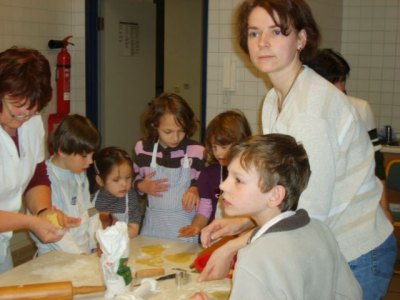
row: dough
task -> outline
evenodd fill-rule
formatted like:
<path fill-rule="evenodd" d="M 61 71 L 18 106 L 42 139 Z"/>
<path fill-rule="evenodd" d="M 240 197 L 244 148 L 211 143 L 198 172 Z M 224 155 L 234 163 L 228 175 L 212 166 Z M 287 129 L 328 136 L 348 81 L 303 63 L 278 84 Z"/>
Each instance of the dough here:
<path fill-rule="evenodd" d="M 213 292 L 208 292 L 212 297 L 212 299 L 219 300 L 227 300 L 229 299 L 230 291 L 211 291 Z"/>
<path fill-rule="evenodd" d="M 154 245 L 144 246 L 140 248 L 141 252 L 142 252 L 149 255 L 153 257 L 157 257 L 161 256 L 161 255 L 166 249 L 163 245 L 157 244 Z"/>
<path fill-rule="evenodd" d="M 57 213 L 46 214 L 46 219 L 51 222 L 55 227 L 56 225 L 56 227 L 61 229 L 63 227 L 59 224 L 57 216 Z"/>
<path fill-rule="evenodd" d="M 196 253 L 186 252 L 182 252 L 180 253 L 174 254 L 165 256 L 165 258 L 171 262 L 176 263 L 186 263 L 190 261 L 195 254 Z"/>
<path fill-rule="evenodd" d="M 139 258 L 134 261 L 139 264 L 151 266 L 156 267 L 162 267 L 164 263 L 164 260 L 162 258 L 158 257 L 159 258 Z"/>

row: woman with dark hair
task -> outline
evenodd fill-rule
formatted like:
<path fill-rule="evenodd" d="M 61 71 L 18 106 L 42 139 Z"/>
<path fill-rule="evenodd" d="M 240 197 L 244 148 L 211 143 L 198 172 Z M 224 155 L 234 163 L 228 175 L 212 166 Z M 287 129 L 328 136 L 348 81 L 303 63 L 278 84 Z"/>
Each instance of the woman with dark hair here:
<path fill-rule="evenodd" d="M 50 67 L 46 58 L 36 50 L 20 48 L 12 48 L 0 53 L 0 144 L 0 177 L 2 181 L 0 188 L 0 273 L 13 267 L 10 250 L 10 240 L 12 236 L 12 231 L 22 229 L 29 229 L 44 242 L 53 242 L 62 238 L 63 232 L 47 220 L 46 216 L 55 211 L 52 207 L 50 185 L 44 161 L 44 138 L 45 134 L 41 117 L 38 113 L 51 101 L 52 90 L 50 82 Z M 69 227 L 78 225 L 80 220 L 66 216 L 56 209 L 59 224 L 63 227 Z M 19 213 L 22 201 L 23 196 L 30 214 Z"/>
<path fill-rule="evenodd" d="M 361 285 L 365 299 L 378 299 L 384 296 L 391 278 L 396 256 L 396 243 L 393 233 L 393 228 L 379 203 L 383 187 L 374 174 L 374 153 L 371 143 L 355 109 L 348 101 L 345 95 L 311 69 L 306 66 L 316 52 L 320 38 L 319 32 L 310 8 L 304 0 L 245 0 L 239 8 L 238 19 L 239 42 L 242 49 L 249 57 L 255 67 L 262 73 L 267 74 L 273 86 L 265 98 L 262 111 L 262 122 L 264 134 L 279 133 L 290 135 L 303 144 L 308 154 L 312 172 L 308 186 L 299 200 L 299 207 L 307 210 L 310 216 L 326 223 L 332 230 L 343 254 Z M 238 223 L 234 226 L 221 224 L 221 220 L 216 220 L 202 231 L 202 243 L 207 246 L 222 234 L 233 233 L 249 227 L 249 222 Z M 212 265 L 224 261 L 211 258 L 211 263 L 200 278 L 211 278 L 223 268 Z M 234 255 L 239 243 L 232 240 L 227 247 L 219 252 L 226 257 Z"/>

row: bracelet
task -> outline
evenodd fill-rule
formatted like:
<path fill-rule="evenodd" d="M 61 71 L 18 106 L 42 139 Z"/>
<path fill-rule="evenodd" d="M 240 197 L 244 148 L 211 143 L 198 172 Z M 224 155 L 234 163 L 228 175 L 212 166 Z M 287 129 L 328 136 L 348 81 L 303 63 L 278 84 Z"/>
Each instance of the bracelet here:
<path fill-rule="evenodd" d="M 39 210 L 36 214 L 36 216 L 38 216 L 42 213 L 49 209 L 50 208 L 43 208 Z"/>

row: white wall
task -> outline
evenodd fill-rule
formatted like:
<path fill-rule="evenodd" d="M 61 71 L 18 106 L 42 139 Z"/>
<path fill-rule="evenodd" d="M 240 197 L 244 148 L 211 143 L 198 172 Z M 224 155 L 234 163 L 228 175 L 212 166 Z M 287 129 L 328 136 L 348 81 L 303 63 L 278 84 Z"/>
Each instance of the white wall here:
<path fill-rule="evenodd" d="M 175 92 L 183 97 L 189 104 L 193 110 L 197 118 L 201 119 L 202 71 L 202 35 L 198 34 L 202 31 L 202 0 L 167 0 L 165 3 L 165 30 L 164 53 L 164 90 L 170 92 Z M 199 132 L 198 130 L 194 138 L 199 138 Z"/>
<path fill-rule="evenodd" d="M 400 12 L 400 0 L 343 0 L 343 15 L 342 52 L 351 65 L 351 70 L 348 90 L 351 94 L 368 100 L 372 106 L 378 127 L 391 124 L 398 133 L 400 132 Z"/>

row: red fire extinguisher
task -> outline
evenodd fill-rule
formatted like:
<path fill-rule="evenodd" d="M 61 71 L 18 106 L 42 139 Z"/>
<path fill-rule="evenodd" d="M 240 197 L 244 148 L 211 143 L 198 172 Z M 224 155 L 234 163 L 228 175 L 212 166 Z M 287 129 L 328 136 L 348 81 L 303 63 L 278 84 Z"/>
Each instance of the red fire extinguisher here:
<path fill-rule="evenodd" d="M 68 36 L 62 40 L 49 40 L 48 45 L 49 49 L 61 49 L 57 57 L 56 81 L 57 87 L 57 109 L 56 113 L 49 115 L 48 122 L 48 134 L 50 135 L 54 127 L 59 123 L 69 114 L 70 110 L 70 79 L 71 61 L 71 57 L 67 50 L 67 45 L 74 45 L 68 40 L 73 36 Z"/>
<path fill-rule="evenodd" d="M 57 49 L 62 48 L 58 55 L 57 58 L 56 83 L 57 81 L 57 113 L 67 115 L 70 111 L 70 79 L 71 61 L 71 57 L 67 49 L 67 45 L 74 45 L 68 40 L 73 36 L 68 36 L 62 40 L 50 40 L 48 44 L 49 48 L 53 49 Z"/>

